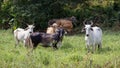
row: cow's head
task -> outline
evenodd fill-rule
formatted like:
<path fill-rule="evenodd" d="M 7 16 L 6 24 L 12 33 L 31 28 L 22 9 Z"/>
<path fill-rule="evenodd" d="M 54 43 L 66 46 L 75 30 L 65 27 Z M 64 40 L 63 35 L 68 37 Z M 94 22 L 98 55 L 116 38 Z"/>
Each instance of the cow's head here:
<path fill-rule="evenodd" d="M 70 18 L 72 21 L 73 22 L 77 22 L 77 20 L 75 16 L 73 16 Z"/>
<path fill-rule="evenodd" d="M 93 31 L 93 28 L 91 27 L 93 24 L 93 22 L 92 21 L 88 22 L 87 23 L 86 25 L 85 20 L 83 23 L 85 27 L 82 29 L 83 32 L 84 30 L 86 34 L 84 34 L 88 37 L 91 31 Z"/>
<path fill-rule="evenodd" d="M 24 29 L 27 30 L 31 33 L 33 33 L 33 29 L 35 28 L 34 24 L 30 25 L 27 24 L 28 27 Z"/>
<path fill-rule="evenodd" d="M 61 39 L 64 35 L 65 33 L 65 30 L 62 28 L 58 28 L 55 30 L 56 34 L 58 34 Z"/>

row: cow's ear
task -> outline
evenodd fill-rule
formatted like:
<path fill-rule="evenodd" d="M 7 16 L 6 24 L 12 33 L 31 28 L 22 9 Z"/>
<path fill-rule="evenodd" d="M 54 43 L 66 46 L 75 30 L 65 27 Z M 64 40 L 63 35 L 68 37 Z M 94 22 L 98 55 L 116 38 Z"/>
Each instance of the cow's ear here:
<path fill-rule="evenodd" d="M 28 27 L 26 28 L 24 29 L 27 30 L 30 28 Z"/>
<path fill-rule="evenodd" d="M 81 32 L 85 32 L 85 28 L 82 28 Z"/>
<path fill-rule="evenodd" d="M 35 28 L 34 24 L 33 27 L 34 28 Z"/>
<path fill-rule="evenodd" d="M 91 31 L 93 31 L 93 28 L 90 28 Z"/>

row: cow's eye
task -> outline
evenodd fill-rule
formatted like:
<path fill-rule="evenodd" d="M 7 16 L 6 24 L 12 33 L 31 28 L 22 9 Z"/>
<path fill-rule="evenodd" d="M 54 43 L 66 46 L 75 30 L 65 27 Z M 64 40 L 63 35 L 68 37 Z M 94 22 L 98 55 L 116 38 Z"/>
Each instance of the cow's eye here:
<path fill-rule="evenodd" d="M 91 28 L 89 29 L 93 31 L 93 28 Z"/>
<path fill-rule="evenodd" d="M 86 28 L 82 29 L 85 30 L 86 30 Z"/>

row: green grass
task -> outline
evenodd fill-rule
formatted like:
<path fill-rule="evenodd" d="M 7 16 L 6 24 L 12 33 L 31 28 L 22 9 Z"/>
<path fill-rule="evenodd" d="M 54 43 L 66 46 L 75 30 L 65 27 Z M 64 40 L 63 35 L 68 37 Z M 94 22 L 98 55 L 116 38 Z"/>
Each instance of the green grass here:
<path fill-rule="evenodd" d="M 41 46 L 38 46 L 34 52 L 29 55 L 27 55 L 27 49 L 23 46 L 22 42 L 17 48 L 14 48 L 15 41 L 14 40 L 13 35 L 11 32 L 11 30 L 0 30 L 0 68 L 91 68 L 119 68 L 120 66 L 120 32 L 104 31 L 103 34 L 103 47 L 101 50 L 97 51 L 93 54 L 89 53 L 87 53 L 87 51 L 85 47 L 84 34 L 80 34 L 71 36 L 65 36 L 63 41 L 63 45 L 60 49 L 56 50 L 55 50 L 52 48 L 51 47 L 45 48 Z"/>

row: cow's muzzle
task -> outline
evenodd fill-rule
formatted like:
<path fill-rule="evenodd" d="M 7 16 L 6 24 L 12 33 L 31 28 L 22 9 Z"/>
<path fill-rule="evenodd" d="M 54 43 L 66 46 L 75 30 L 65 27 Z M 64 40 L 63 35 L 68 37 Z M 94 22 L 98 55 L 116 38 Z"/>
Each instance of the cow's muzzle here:
<path fill-rule="evenodd" d="M 87 38 L 89 35 L 90 34 L 86 34 Z"/>
<path fill-rule="evenodd" d="M 33 32 L 28 32 L 31 34 Z"/>

